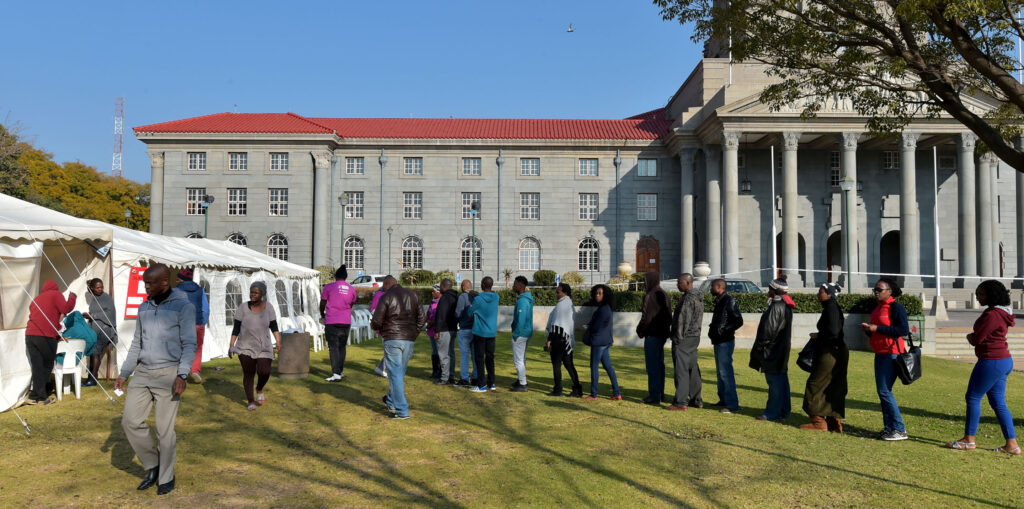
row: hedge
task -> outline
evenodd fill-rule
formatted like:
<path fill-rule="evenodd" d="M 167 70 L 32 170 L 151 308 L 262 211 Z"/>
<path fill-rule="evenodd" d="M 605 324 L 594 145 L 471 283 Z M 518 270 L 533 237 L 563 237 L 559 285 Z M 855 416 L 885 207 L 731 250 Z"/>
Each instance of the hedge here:
<path fill-rule="evenodd" d="M 545 270 L 539 270 L 534 272 L 533 277 L 533 282 L 535 286 L 553 286 L 555 281 L 556 275 L 555 271 Z"/>

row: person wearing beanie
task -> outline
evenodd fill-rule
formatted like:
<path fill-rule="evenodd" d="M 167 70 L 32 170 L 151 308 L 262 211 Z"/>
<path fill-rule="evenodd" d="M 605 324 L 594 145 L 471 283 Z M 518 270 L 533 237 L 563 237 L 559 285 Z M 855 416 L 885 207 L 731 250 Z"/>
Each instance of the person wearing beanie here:
<path fill-rule="evenodd" d="M 729 414 L 738 411 L 739 407 L 733 364 L 733 355 L 735 347 L 735 333 L 743 324 L 743 318 L 735 299 L 726 292 L 726 280 L 720 278 L 712 281 L 711 286 L 711 293 L 714 299 L 714 307 L 708 333 L 710 339 L 713 345 L 716 368 L 718 402 L 714 406 L 722 407 L 720 412 Z"/>
<path fill-rule="evenodd" d="M 351 327 L 351 318 L 352 306 L 356 303 L 357 295 L 356 290 L 346 282 L 347 276 L 347 269 L 345 265 L 341 265 L 335 273 L 335 282 L 326 285 L 322 291 L 320 306 L 320 314 L 325 326 L 325 337 L 328 347 L 331 365 L 332 374 L 324 379 L 329 382 L 336 382 L 344 379 L 344 367 L 346 356 L 346 348 L 348 337 Z"/>
<path fill-rule="evenodd" d="M 777 421 L 788 418 L 791 412 L 790 387 L 788 376 L 788 364 L 791 347 L 791 335 L 793 308 L 783 297 L 789 291 L 785 275 L 770 282 L 768 294 L 770 299 L 769 305 L 762 315 L 750 356 L 749 367 L 764 373 L 768 389 L 768 399 L 765 410 L 757 419 Z"/>
<path fill-rule="evenodd" d="M 190 376 L 191 381 L 195 383 L 202 383 L 201 370 L 203 344 L 205 333 L 205 326 L 207 325 L 210 313 L 209 301 L 205 291 L 201 286 L 194 282 L 194 270 L 190 268 L 184 268 L 178 272 L 176 288 L 184 292 L 195 310 L 197 349 Z"/>
<path fill-rule="evenodd" d="M 873 289 L 877 304 L 871 314 L 870 323 L 860 323 L 861 329 L 870 336 L 870 345 L 875 354 L 874 366 L 876 389 L 880 400 L 884 427 L 877 437 L 882 440 L 891 441 L 907 440 L 908 437 L 898 404 L 892 392 L 892 388 L 897 378 L 895 362 L 897 354 L 907 352 L 903 338 L 909 334 L 909 324 L 906 309 L 895 300 L 903 293 L 894 279 L 887 277 L 883 277 L 877 281 Z"/>
<path fill-rule="evenodd" d="M 803 409 L 810 418 L 811 422 L 800 426 L 801 429 L 810 430 L 842 432 L 842 420 L 845 415 L 845 401 L 847 393 L 847 374 L 849 355 L 843 332 L 844 318 L 836 298 L 841 291 L 841 287 L 835 283 L 825 283 L 819 288 L 818 297 L 823 309 L 817 324 L 817 332 L 811 333 L 810 338 L 814 354 L 812 361 L 811 372 L 807 380 L 804 394 Z"/>

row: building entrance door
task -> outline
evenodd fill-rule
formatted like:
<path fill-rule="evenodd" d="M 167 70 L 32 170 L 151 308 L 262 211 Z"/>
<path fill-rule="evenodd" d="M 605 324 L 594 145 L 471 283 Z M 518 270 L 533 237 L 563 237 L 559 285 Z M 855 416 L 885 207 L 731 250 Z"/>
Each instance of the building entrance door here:
<path fill-rule="evenodd" d="M 643 237 L 638 242 L 636 246 L 636 264 L 638 273 L 644 273 L 652 271 L 660 273 L 660 246 L 658 241 L 653 237 Z"/>

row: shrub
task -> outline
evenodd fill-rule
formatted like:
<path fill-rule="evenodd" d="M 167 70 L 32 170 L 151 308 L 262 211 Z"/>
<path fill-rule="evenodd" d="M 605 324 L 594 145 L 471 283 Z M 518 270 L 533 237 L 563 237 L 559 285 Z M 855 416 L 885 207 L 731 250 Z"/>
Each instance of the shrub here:
<path fill-rule="evenodd" d="M 546 270 L 539 270 L 533 273 L 533 277 L 534 285 L 539 286 L 554 286 L 555 282 L 556 274 L 554 271 Z"/>
<path fill-rule="evenodd" d="M 458 284 L 455 283 L 456 279 L 456 276 L 454 272 L 446 269 L 437 272 L 434 279 L 436 283 L 440 283 L 444 279 L 450 279 L 453 283 L 453 287 L 458 288 Z"/>
<path fill-rule="evenodd" d="M 403 271 L 399 277 L 399 282 L 404 286 L 432 286 L 435 282 L 435 274 L 429 270 L 419 269 L 410 269 L 410 270 Z"/>
<path fill-rule="evenodd" d="M 586 281 L 580 273 L 573 271 L 562 274 L 561 282 L 568 284 L 571 286 L 577 286 L 584 285 Z"/>
<path fill-rule="evenodd" d="M 334 275 L 336 268 L 328 266 L 317 266 L 315 270 L 319 271 L 319 280 L 321 285 L 332 283 L 335 282 Z"/>

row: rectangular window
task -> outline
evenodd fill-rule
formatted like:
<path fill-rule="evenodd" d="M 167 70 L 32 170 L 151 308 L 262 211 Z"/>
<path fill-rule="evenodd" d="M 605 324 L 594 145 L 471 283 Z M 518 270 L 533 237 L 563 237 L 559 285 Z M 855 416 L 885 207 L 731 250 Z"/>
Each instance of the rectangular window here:
<path fill-rule="evenodd" d="M 346 193 L 350 202 L 345 207 L 345 217 L 352 219 L 364 219 L 364 192 L 351 191 Z"/>
<path fill-rule="evenodd" d="M 579 161 L 579 176 L 598 176 L 598 159 L 594 158 L 580 158 Z"/>
<path fill-rule="evenodd" d="M 596 220 L 598 213 L 598 193 L 579 193 L 579 210 L 578 214 L 580 220 Z"/>
<path fill-rule="evenodd" d="M 637 219 L 640 221 L 657 221 L 657 194 L 649 193 L 641 193 L 637 195 Z"/>
<path fill-rule="evenodd" d="M 900 164 L 899 153 L 896 151 L 884 151 L 882 154 L 882 170 L 897 170 L 900 168 Z"/>
<path fill-rule="evenodd" d="M 243 152 L 230 152 L 229 155 L 229 170 L 236 171 L 245 171 L 248 169 L 247 162 L 247 153 Z"/>
<path fill-rule="evenodd" d="M 830 183 L 831 187 L 835 188 L 839 187 L 842 178 L 841 175 L 841 157 L 839 151 L 831 151 L 830 156 Z"/>
<path fill-rule="evenodd" d="M 479 192 L 463 192 L 461 202 L 461 219 L 472 219 L 473 216 L 471 207 L 474 202 L 480 203 L 481 195 Z M 481 219 L 480 211 L 478 210 L 476 215 L 477 219 Z"/>
<path fill-rule="evenodd" d="M 657 176 L 657 160 L 648 158 L 649 159 L 638 159 L 638 176 L 643 177 L 653 177 Z"/>
<path fill-rule="evenodd" d="M 520 193 L 520 218 L 526 220 L 540 220 L 540 193 Z"/>
<path fill-rule="evenodd" d="M 245 216 L 247 212 L 247 188 L 228 188 L 228 216 Z"/>
<path fill-rule="evenodd" d="M 365 174 L 364 157 L 346 157 L 346 174 L 353 175 L 361 175 Z"/>
<path fill-rule="evenodd" d="M 288 188 L 269 188 L 269 216 L 288 216 Z"/>
<path fill-rule="evenodd" d="M 462 158 L 462 175 L 469 176 L 482 176 L 482 165 L 481 158 Z"/>
<path fill-rule="evenodd" d="M 279 171 L 285 171 L 289 169 L 289 164 L 288 153 L 270 153 L 270 170 Z"/>
<path fill-rule="evenodd" d="M 403 219 L 422 219 L 422 192 L 405 192 L 403 195 Z"/>
<path fill-rule="evenodd" d="M 186 188 L 186 215 L 203 215 L 206 209 L 202 206 L 206 195 L 206 188 Z"/>
<path fill-rule="evenodd" d="M 190 171 L 206 171 L 206 152 L 189 152 L 187 155 L 187 169 Z"/>
<path fill-rule="evenodd" d="M 540 176 L 540 158 L 520 158 L 521 164 L 521 176 Z"/>
<path fill-rule="evenodd" d="M 423 159 L 420 157 L 405 157 L 404 160 L 404 175 L 423 175 Z"/>

